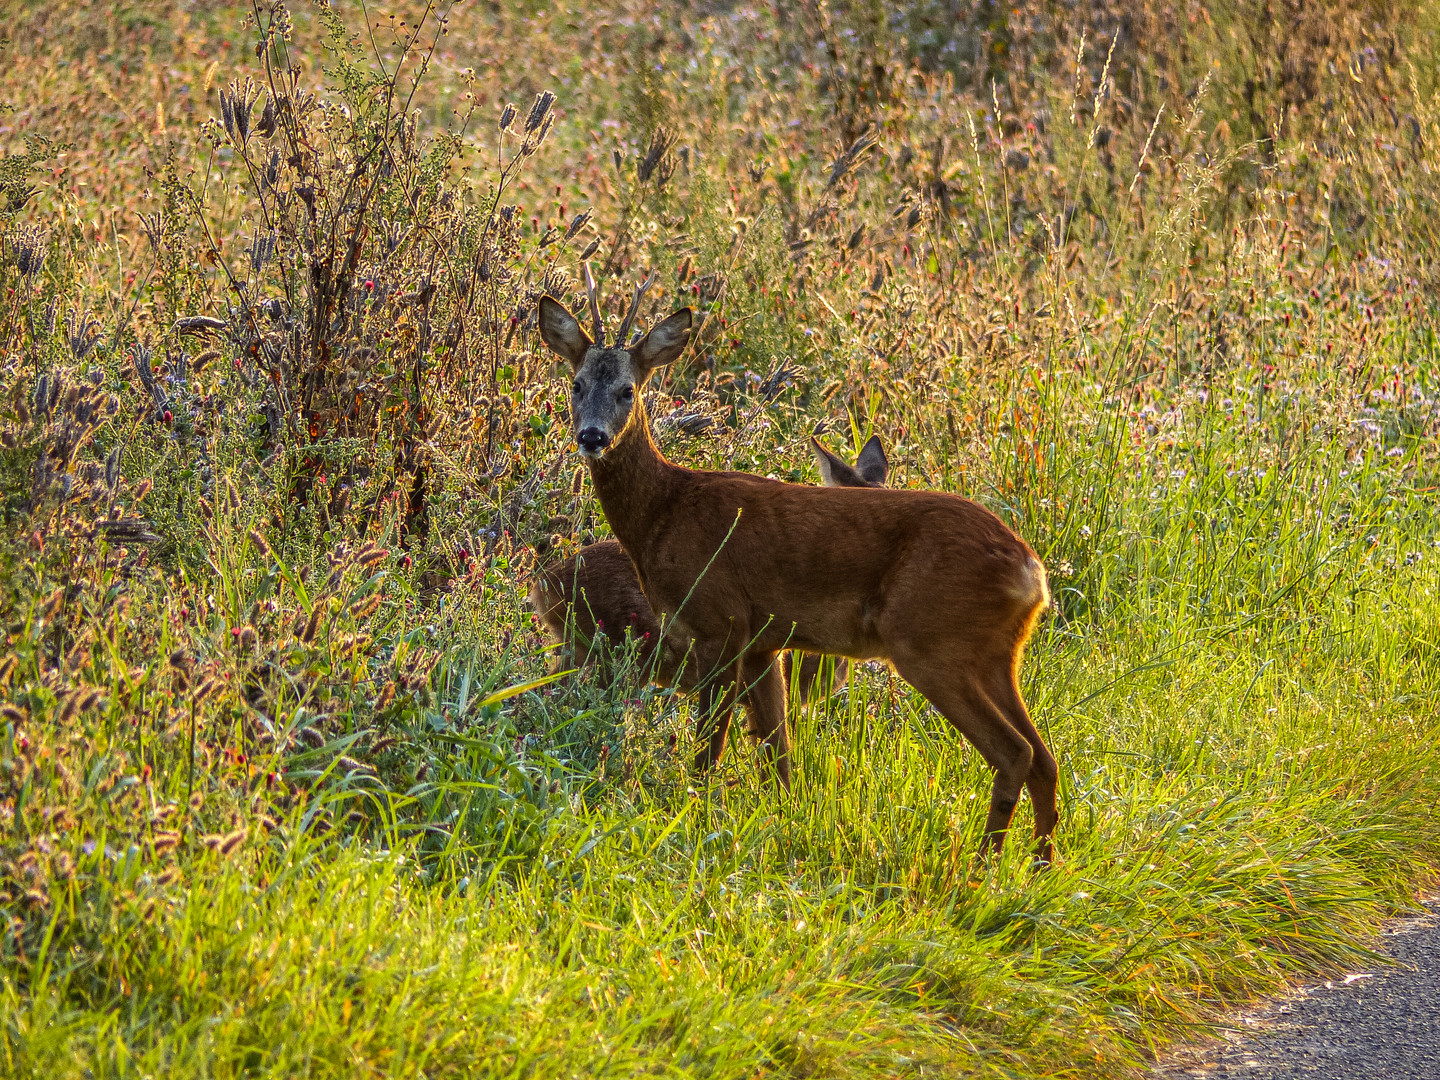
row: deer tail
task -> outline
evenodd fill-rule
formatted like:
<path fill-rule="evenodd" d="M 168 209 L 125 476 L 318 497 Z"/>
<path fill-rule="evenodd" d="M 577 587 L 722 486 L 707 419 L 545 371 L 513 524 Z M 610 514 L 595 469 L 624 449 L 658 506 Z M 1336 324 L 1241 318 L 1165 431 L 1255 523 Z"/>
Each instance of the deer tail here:
<path fill-rule="evenodd" d="M 1038 613 L 1048 607 L 1051 601 L 1047 575 L 1043 566 L 1035 556 L 1028 555 L 1010 592 L 1016 600 Z"/>

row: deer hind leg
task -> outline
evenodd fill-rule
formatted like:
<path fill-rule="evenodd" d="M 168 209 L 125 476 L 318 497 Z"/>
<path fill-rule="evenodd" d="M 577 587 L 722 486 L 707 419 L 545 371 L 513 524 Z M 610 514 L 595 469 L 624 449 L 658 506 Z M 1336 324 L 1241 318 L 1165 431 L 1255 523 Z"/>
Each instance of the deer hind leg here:
<path fill-rule="evenodd" d="M 1035 752 L 1029 740 L 1014 726 L 988 692 L 972 658 L 953 651 L 938 653 L 891 654 L 897 672 L 922 693 L 975 748 L 996 772 L 981 852 L 998 851 L 1002 846 L 1021 791 L 1030 776 Z"/>
<path fill-rule="evenodd" d="M 1035 818 L 1035 858 L 1046 865 L 1053 861 L 1053 834 L 1059 819 L 1057 797 L 1058 763 L 1028 714 L 1017 682 L 1014 662 L 1008 659 L 1002 666 L 997 664 L 996 672 L 989 680 L 990 697 L 1005 715 L 1014 729 L 1020 732 L 1031 745 L 1033 752 L 1030 771 L 1025 783 L 1033 806 Z"/>
<path fill-rule="evenodd" d="M 849 673 L 849 661 L 841 657 L 832 657 L 815 653 L 792 651 L 785 653 L 785 670 L 787 691 L 795 692 L 801 707 L 827 700 L 845 686 Z"/>
<path fill-rule="evenodd" d="M 741 667 L 741 677 L 745 686 L 744 699 L 748 722 L 746 731 L 761 740 L 763 759 L 781 785 L 788 791 L 791 785 L 790 747 L 786 719 L 786 687 L 781 665 L 775 653 L 752 653 L 743 656 Z"/>

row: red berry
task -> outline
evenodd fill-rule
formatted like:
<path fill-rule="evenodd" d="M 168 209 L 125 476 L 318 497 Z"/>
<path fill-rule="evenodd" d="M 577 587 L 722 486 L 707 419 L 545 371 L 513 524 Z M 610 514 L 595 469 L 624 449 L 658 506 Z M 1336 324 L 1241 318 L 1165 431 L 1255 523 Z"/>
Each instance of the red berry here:
<path fill-rule="evenodd" d="M 163 417 L 164 422 L 168 424 L 173 422 L 173 413 L 169 410 L 164 410 Z"/>

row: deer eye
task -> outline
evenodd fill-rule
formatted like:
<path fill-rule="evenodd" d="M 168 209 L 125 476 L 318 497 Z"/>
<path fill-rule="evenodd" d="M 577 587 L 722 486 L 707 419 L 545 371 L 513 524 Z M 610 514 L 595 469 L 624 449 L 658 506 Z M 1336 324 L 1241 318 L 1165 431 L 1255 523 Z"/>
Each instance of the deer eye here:
<path fill-rule="evenodd" d="M 572 395 L 577 398 L 581 396 L 582 392 L 582 386 L 580 380 L 576 379 L 573 383 L 572 388 Z"/>
<path fill-rule="evenodd" d="M 633 387 L 627 385 L 620 391 L 619 396 L 622 401 L 629 401 L 633 399 L 634 394 Z"/>

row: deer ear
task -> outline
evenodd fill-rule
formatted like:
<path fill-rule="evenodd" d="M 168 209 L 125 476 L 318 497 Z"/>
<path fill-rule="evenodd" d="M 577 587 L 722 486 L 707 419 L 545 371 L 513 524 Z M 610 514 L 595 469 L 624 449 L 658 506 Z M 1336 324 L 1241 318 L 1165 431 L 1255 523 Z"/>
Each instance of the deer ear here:
<path fill-rule="evenodd" d="M 881 441 L 878 435 L 872 435 L 860 452 L 856 460 L 856 470 L 866 483 L 874 485 L 884 485 L 888 476 L 888 461 Z"/>
<path fill-rule="evenodd" d="M 692 324 L 692 311 L 687 307 L 677 311 L 655 326 L 629 350 L 633 361 L 646 372 L 670 363 L 681 355 L 688 343 Z"/>
<path fill-rule="evenodd" d="M 578 369 L 593 342 L 571 313 L 558 301 L 548 295 L 540 297 L 538 309 L 540 333 L 547 346 L 559 356 L 569 362 L 573 369 Z"/>
<path fill-rule="evenodd" d="M 822 479 L 822 484 L 827 487 L 858 486 L 865 486 L 865 483 L 851 466 L 829 451 L 816 439 L 812 437 L 810 441 Z"/>

